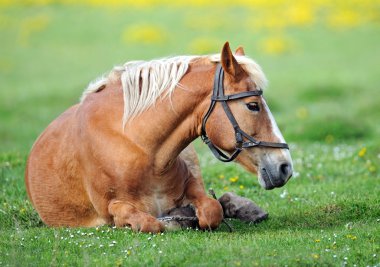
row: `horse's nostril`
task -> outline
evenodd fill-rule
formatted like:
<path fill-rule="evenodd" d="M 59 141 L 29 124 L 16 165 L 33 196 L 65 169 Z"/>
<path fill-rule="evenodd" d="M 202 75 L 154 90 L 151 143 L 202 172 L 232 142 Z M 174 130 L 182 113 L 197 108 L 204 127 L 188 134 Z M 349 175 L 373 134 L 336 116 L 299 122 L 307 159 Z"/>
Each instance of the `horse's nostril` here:
<path fill-rule="evenodd" d="M 280 165 L 280 172 L 283 177 L 288 178 L 288 177 L 290 173 L 291 169 L 289 165 L 290 164 L 284 163 Z"/>

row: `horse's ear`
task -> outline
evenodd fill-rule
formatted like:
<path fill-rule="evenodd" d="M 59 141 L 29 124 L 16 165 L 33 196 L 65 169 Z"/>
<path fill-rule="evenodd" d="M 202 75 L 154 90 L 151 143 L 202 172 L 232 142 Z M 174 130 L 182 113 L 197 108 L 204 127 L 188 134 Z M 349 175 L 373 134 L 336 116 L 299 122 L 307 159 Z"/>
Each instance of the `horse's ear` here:
<path fill-rule="evenodd" d="M 237 77 L 242 71 L 243 70 L 241 66 L 240 66 L 235 58 L 232 53 L 228 42 L 226 42 L 223 47 L 221 54 L 221 63 L 223 68 L 225 72 L 233 76 L 233 77 Z"/>
<path fill-rule="evenodd" d="M 240 46 L 236 49 L 235 54 L 235 55 L 240 56 L 245 56 L 245 54 L 244 50 L 242 46 Z"/>

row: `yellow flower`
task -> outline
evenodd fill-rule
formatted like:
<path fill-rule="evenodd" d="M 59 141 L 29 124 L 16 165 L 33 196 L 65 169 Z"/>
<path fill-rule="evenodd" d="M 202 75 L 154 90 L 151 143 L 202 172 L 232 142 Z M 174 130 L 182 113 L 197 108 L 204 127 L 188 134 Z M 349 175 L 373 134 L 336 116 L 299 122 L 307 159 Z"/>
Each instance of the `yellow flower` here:
<path fill-rule="evenodd" d="M 301 2 L 295 2 L 294 4 L 290 5 L 288 12 L 288 19 L 290 23 L 301 26 L 308 25 L 312 23 L 313 23 L 314 19 L 313 8 L 309 5 L 304 2 L 299 1 Z"/>
<path fill-rule="evenodd" d="M 240 189 L 244 189 L 244 186 L 242 185 L 239 186 Z"/>
<path fill-rule="evenodd" d="M 226 177 L 222 174 L 220 174 L 219 177 L 219 179 L 224 179 Z"/>
<path fill-rule="evenodd" d="M 140 25 L 133 25 L 125 29 L 123 33 L 122 32 L 122 37 L 123 41 L 127 43 L 131 42 L 147 44 L 152 44 L 163 43 L 167 38 L 167 34 L 165 30 L 155 25 L 146 24 L 142 24 Z"/>
<path fill-rule="evenodd" d="M 232 183 L 233 183 L 237 182 L 239 178 L 237 177 L 239 176 L 235 176 L 230 178 L 229 177 L 229 181 Z"/>
<path fill-rule="evenodd" d="M 316 239 L 315 242 L 318 243 L 322 241 L 320 239 Z"/>
<path fill-rule="evenodd" d="M 364 147 L 359 151 L 359 154 L 358 152 L 359 157 L 364 157 L 367 151 L 367 149 L 368 148 Z"/>
<path fill-rule="evenodd" d="M 358 238 L 356 236 L 349 234 L 345 236 L 347 237 L 347 238 L 352 240 L 356 240 Z"/>
<path fill-rule="evenodd" d="M 197 38 L 191 41 L 189 45 L 189 49 L 192 53 L 197 54 L 201 54 L 214 53 L 214 52 L 219 50 L 220 43 L 223 43 L 219 40 L 214 38 L 204 37 L 200 37 L 202 38 Z"/>
<path fill-rule="evenodd" d="M 315 259 L 319 259 L 320 258 L 319 254 L 312 254 L 312 257 Z"/>
<path fill-rule="evenodd" d="M 337 28 L 348 28 L 356 26 L 361 23 L 359 14 L 356 10 L 352 9 L 346 9 L 342 10 L 339 10 L 335 13 L 334 13 L 328 18 L 328 22 L 329 26 Z"/>

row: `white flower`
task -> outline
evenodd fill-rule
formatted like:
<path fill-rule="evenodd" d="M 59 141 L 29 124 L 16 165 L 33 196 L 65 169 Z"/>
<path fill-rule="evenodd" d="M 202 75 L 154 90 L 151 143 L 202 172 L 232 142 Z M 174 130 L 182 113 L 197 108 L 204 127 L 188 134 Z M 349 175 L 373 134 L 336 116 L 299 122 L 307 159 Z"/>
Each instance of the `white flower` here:
<path fill-rule="evenodd" d="M 281 198 L 285 198 L 288 194 L 287 190 L 285 189 L 280 195 Z"/>

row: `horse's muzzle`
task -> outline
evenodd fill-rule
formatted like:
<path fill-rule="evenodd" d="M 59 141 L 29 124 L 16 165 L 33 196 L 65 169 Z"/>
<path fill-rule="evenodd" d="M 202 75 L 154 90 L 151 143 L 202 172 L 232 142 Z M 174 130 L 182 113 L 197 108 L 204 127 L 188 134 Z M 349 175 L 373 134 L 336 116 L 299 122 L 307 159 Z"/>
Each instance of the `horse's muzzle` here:
<path fill-rule="evenodd" d="M 283 162 L 279 164 L 264 164 L 259 170 L 259 180 L 262 187 L 267 190 L 270 190 L 274 188 L 281 187 L 286 184 L 289 179 L 290 179 L 293 173 L 292 164 L 287 162 Z"/>

